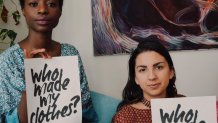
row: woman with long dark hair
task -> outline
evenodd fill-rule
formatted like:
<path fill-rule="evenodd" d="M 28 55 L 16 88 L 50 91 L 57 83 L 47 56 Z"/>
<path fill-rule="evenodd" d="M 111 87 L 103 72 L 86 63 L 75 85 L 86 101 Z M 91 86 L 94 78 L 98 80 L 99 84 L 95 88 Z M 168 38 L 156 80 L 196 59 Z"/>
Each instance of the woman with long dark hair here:
<path fill-rule="evenodd" d="M 177 94 L 177 90 L 175 84 L 176 79 L 176 75 L 172 59 L 167 49 L 161 44 L 159 39 L 149 38 L 139 43 L 138 47 L 133 51 L 129 60 L 129 75 L 127 83 L 123 91 L 122 95 L 123 99 L 118 106 L 116 115 L 113 118 L 113 123 L 152 123 L 151 118 L 151 111 L 150 100 L 156 98 L 166 98 L 179 97 L 183 95 Z"/>

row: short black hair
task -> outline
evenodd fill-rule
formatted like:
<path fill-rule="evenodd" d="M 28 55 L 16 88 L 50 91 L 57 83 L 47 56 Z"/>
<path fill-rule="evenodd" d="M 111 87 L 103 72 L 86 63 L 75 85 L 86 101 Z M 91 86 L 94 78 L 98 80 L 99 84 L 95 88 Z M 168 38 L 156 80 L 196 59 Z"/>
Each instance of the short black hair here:
<path fill-rule="evenodd" d="M 24 9 L 24 6 L 25 0 L 19 0 L 21 8 L 22 9 Z M 59 6 L 62 11 L 63 4 L 63 0 L 58 0 L 59 2 Z"/>

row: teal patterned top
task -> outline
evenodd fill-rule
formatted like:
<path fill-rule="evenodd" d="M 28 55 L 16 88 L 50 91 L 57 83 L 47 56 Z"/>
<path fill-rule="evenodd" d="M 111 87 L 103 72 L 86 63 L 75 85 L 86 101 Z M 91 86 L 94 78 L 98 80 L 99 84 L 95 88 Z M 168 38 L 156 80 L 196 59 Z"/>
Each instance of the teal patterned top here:
<path fill-rule="evenodd" d="M 21 99 L 21 92 L 25 90 L 24 69 L 24 55 L 23 51 L 20 47 L 19 44 L 15 44 L 15 45 L 11 47 L 2 53 L 0 55 L 0 123 L 2 122 L 6 122 L 5 120 L 6 115 L 10 115 L 14 110 L 17 110 L 17 107 Z M 81 58 L 78 51 L 74 46 L 67 44 L 61 44 L 61 56 L 71 56 L 78 55 L 79 60 L 80 78 L 81 95 L 82 101 L 82 112 L 83 122 L 96 122 L 98 118 L 93 106 L 92 102 L 88 85 L 87 79 L 81 59 Z"/>

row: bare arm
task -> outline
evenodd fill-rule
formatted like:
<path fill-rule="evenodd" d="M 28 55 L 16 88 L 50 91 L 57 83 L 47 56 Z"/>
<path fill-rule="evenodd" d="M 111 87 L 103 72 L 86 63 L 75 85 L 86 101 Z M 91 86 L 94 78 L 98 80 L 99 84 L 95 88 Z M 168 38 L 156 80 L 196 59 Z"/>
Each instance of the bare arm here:
<path fill-rule="evenodd" d="M 23 91 L 22 94 L 21 100 L 19 104 L 18 110 L 18 114 L 20 123 L 28 123 L 27 112 L 27 108 L 26 95 L 26 91 Z"/>

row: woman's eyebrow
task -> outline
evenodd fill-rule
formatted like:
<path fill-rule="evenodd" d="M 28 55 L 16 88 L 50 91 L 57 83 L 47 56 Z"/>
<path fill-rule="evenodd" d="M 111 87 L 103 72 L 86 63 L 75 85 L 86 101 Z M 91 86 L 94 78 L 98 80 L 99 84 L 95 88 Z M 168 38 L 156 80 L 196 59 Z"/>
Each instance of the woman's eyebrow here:
<path fill-rule="evenodd" d="M 139 65 L 135 68 L 146 68 L 148 66 L 143 65 Z"/>
<path fill-rule="evenodd" d="M 152 66 L 156 66 L 160 64 L 164 64 L 166 62 L 158 62 L 156 63 Z"/>

